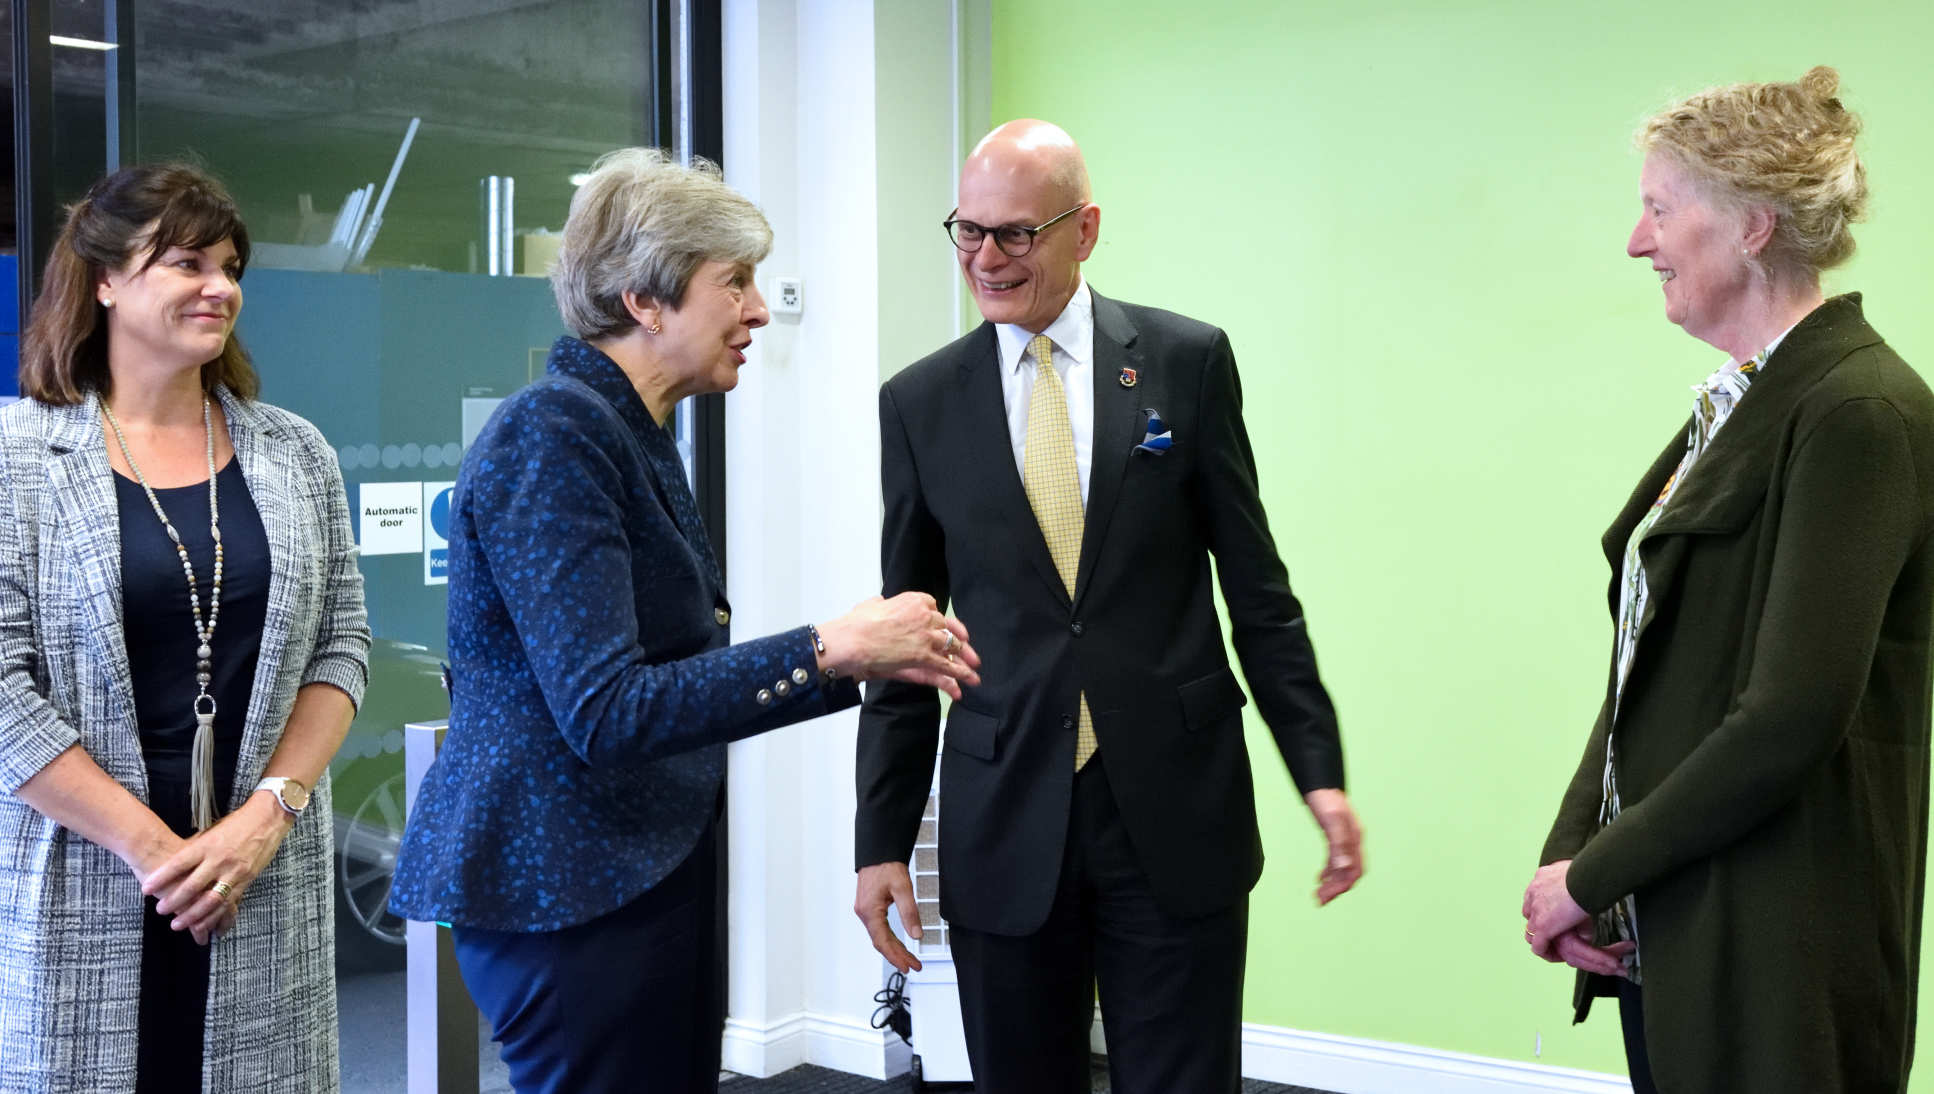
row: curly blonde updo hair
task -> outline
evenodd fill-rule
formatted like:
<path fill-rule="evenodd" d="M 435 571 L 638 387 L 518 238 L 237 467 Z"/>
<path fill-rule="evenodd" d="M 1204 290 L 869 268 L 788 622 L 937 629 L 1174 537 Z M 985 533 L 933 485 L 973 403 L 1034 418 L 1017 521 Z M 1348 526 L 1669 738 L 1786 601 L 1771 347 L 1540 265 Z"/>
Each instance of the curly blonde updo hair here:
<path fill-rule="evenodd" d="M 1855 249 L 1851 223 L 1864 218 L 1868 197 L 1865 169 L 1853 147 L 1862 122 L 1837 97 L 1839 75 L 1833 68 L 1819 65 L 1794 82 L 1736 84 L 1710 89 L 1673 104 L 1647 121 L 1634 138 L 1642 153 L 1668 155 L 1700 185 L 1708 199 L 1735 208 L 1761 205 L 1773 208 L 1777 220 L 1771 240 L 1757 260 L 1767 266 L 1811 274 L 1845 263 Z"/>

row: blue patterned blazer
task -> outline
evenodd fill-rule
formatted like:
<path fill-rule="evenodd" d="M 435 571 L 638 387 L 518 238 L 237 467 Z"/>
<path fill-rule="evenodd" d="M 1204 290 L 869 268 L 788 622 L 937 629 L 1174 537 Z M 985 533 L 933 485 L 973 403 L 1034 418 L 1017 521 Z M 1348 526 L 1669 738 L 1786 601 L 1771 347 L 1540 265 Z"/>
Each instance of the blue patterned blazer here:
<path fill-rule="evenodd" d="M 730 607 L 673 438 L 655 422 L 616 363 L 586 342 L 565 336 L 551 349 L 546 377 L 505 400 L 466 453 L 455 488 L 450 549 L 448 629 L 453 685 L 449 733 L 409 816 L 390 907 L 404 917 L 505 931 L 551 931 L 607 914 L 649 890 L 682 862 L 715 812 L 726 742 L 855 705 L 859 690 L 849 681 L 823 687 L 806 627 L 728 646 Z"/>

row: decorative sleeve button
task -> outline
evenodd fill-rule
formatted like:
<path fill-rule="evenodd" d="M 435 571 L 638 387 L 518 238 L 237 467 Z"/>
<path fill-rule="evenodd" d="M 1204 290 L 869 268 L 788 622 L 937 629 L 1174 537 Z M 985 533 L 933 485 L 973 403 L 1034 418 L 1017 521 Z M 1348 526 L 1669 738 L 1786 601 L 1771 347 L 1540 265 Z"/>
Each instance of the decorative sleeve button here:
<path fill-rule="evenodd" d="M 773 693 L 782 698 L 788 696 L 792 690 L 792 686 L 786 679 L 781 679 L 772 686 Z"/>
<path fill-rule="evenodd" d="M 767 689 L 761 688 L 756 695 L 756 701 L 762 706 L 768 706 L 773 702 L 774 696 L 772 691 Z"/>
<path fill-rule="evenodd" d="M 715 620 L 718 625 L 722 627 L 729 624 L 731 617 L 730 611 L 723 607 L 717 607 L 715 610 Z"/>
<path fill-rule="evenodd" d="M 811 677 L 804 668 L 795 668 L 791 675 L 792 682 L 796 685 L 801 686 L 805 686 Z"/>

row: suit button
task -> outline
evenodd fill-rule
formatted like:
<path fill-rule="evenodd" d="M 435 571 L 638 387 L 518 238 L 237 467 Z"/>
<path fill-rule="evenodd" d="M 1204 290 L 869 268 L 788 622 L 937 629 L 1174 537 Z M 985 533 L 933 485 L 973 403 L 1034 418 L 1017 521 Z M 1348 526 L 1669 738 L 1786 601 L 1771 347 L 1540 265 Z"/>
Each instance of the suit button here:
<path fill-rule="evenodd" d="M 781 679 L 774 684 L 772 689 L 775 694 L 782 698 L 788 696 L 791 690 L 792 686 L 787 680 Z"/>
<path fill-rule="evenodd" d="M 796 685 L 802 686 L 806 685 L 810 677 L 806 670 L 802 668 L 795 668 L 791 675 L 792 682 Z"/>
<path fill-rule="evenodd" d="M 1064 715 L 1061 721 L 1061 727 L 1066 730 L 1075 728 L 1076 720 L 1072 715 Z"/>
<path fill-rule="evenodd" d="M 1083 632 L 1083 625 L 1078 621 L 1071 623 L 1070 629 L 1071 633 L 1074 637 L 1080 637 Z"/>
<path fill-rule="evenodd" d="M 729 611 L 723 607 L 719 607 L 715 609 L 715 622 L 721 627 L 729 624 L 731 616 Z"/>
<path fill-rule="evenodd" d="M 759 704 L 763 706 L 770 705 L 774 697 L 772 692 L 767 689 L 760 689 L 756 695 L 756 699 Z"/>

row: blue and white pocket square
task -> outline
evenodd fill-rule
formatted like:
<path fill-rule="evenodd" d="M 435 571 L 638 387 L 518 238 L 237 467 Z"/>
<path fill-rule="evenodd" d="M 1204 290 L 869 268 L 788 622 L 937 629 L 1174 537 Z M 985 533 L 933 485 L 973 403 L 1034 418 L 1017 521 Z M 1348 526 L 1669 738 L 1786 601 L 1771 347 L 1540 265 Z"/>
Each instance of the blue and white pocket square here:
<path fill-rule="evenodd" d="M 1175 444 L 1171 433 L 1157 411 L 1150 409 L 1143 411 L 1147 416 L 1146 432 L 1143 441 L 1136 446 L 1136 451 L 1143 451 L 1158 455 L 1164 454 Z"/>

